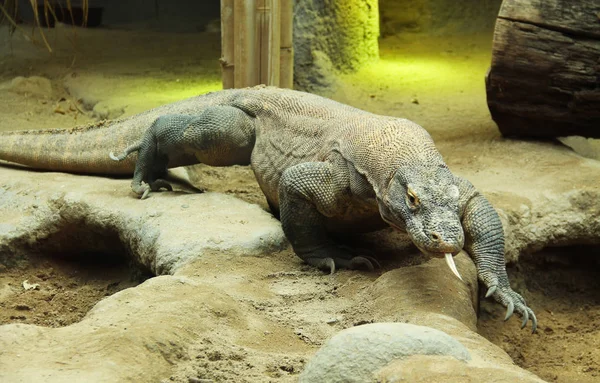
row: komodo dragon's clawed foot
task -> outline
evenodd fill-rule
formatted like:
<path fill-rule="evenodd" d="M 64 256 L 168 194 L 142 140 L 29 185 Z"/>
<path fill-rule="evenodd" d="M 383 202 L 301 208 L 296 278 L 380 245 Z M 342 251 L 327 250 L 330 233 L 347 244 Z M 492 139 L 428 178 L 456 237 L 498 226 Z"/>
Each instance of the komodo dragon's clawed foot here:
<path fill-rule="evenodd" d="M 149 183 L 149 184 L 143 181 L 138 183 L 134 181 L 131 186 L 133 191 L 140 196 L 140 199 L 146 199 L 151 191 L 154 192 L 158 191 L 161 189 L 165 189 L 168 191 L 172 191 L 173 189 L 171 185 L 167 181 L 163 179 L 158 179 Z"/>
<path fill-rule="evenodd" d="M 515 312 L 522 317 L 521 328 L 524 328 L 530 319 L 532 323 L 532 333 L 535 333 L 537 328 L 537 319 L 534 313 L 527 305 L 523 297 L 519 294 L 511 289 L 509 285 L 505 286 L 491 285 L 486 294 L 486 298 L 491 296 L 498 302 L 507 307 L 507 311 L 504 320 L 508 320 L 513 314 Z"/>
<path fill-rule="evenodd" d="M 381 266 L 375 258 L 368 256 L 364 255 L 362 256 L 356 256 L 349 260 L 343 259 L 339 259 L 337 262 L 338 266 L 345 268 L 352 269 L 366 269 L 371 272 L 374 272 L 376 268 L 380 268 Z"/>
<path fill-rule="evenodd" d="M 327 256 L 323 257 L 319 256 L 315 256 L 303 257 L 307 263 L 331 274 L 335 273 L 337 267 L 355 270 L 360 269 L 367 270 L 372 273 L 377 268 L 381 268 L 380 264 L 373 256 L 363 255 L 352 256 L 352 253 L 342 253 L 339 251 L 334 251 L 333 257 Z"/>
<path fill-rule="evenodd" d="M 357 249 L 353 249 L 352 247 L 344 245 L 338 245 L 339 249 L 345 250 L 352 254 L 361 254 L 359 255 L 355 255 L 350 261 L 355 263 L 353 268 L 353 265 L 345 266 L 342 265 L 342 267 L 353 269 L 357 269 L 362 265 L 366 266 L 370 271 L 374 271 L 375 268 L 380 269 L 381 267 L 380 263 L 377 260 L 372 252 L 368 250 L 363 248 Z M 366 264 L 370 261 L 370 265 Z"/>

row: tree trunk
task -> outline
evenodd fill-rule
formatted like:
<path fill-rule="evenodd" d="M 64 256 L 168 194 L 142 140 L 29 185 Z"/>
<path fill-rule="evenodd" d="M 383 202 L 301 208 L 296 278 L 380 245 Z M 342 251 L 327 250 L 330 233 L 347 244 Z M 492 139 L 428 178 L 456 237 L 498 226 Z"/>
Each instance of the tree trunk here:
<path fill-rule="evenodd" d="M 551 137 L 577 135 L 600 138 L 600 2 L 596 0 L 504 0 L 495 27 L 491 67 L 486 77 L 487 102 L 492 116 L 504 136 Z"/>

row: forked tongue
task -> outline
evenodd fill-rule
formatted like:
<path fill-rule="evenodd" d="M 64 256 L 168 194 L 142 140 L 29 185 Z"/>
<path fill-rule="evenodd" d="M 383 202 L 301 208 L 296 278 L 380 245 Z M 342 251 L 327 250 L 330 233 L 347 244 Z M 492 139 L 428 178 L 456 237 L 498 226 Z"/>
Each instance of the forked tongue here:
<path fill-rule="evenodd" d="M 454 261 L 451 253 L 445 253 L 445 258 L 446 262 L 451 270 L 461 281 L 463 280 L 457 269 L 456 265 Z"/>

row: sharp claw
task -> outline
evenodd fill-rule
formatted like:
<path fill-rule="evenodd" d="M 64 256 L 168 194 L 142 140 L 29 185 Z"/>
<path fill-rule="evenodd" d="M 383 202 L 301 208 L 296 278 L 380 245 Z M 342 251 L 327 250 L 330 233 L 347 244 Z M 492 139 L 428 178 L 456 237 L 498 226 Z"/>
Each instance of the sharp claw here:
<path fill-rule="evenodd" d="M 142 200 L 147 198 L 150 192 L 150 188 L 146 188 L 140 199 L 142 199 Z"/>
<path fill-rule="evenodd" d="M 334 274 L 336 270 L 335 261 L 331 258 L 326 258 L 325 261 L 330 269 L 330 275 Z"/>
<path fill-rule="evenodd" d="M 485 296 L 487 298 L 494 294 L 497 288 L 497 285 L 492 285 L 494 286 L 490 286 Z"/>
<path fill-rule="evenodd" d="M 505 321 L 509 319 L 513 314 L 514 310 L 514 304 L 511 299 L 511 302 L 510 300 L 508 305 L 506 315 L 504 319 Z"/>
<path fill-rule="evenodd" d="M 530 316 L 531 316 L 532 326 L 532 334 L 536 332 L 537 326 L 537 319 L 533 311 L 531 311 Z"/>
<path fill-rule="evenodd" d="M 526 326 L 529 319 L 529 315 L 527 307 L 526 306 L 523 312 L 523 320 L 521 325 L 521 329 L 522 329 Z"/>
<path fill-rule="evenodd" d="M 173 189 L 171 185 L 167 181 L 162 179 L 158 179 L 151 184 L 151 190 L 155 191 L 159 191 L 162 188 L 166 189 L 168 191 L 173 191 Z"/>
<path fill-rule="evenodd" d="M 453 273 L 462 281 L 464 281 L 463 280 L 457 269 L 451 253 L 447 253 L 446 252 L 445 257 L 446 262 Z"/>
<path fill-rule="evenodd" d="M 380 270 L 381 266 L 380 263 L 374 257 L 370 256 L 361 256 L 364 258 L 368 260 L 373 264 L 375 268 L 379 268 Z"/>
<path fill-rule="evenodd" d="M 359 256 L 355 257 L 351 260 L 351 262 L 352 266 L 354 267 L 358 265 L 363 265 L 367 267 L 370 272 L 374 272 L 374 267 L 370 260 L 365 257 Z"/>

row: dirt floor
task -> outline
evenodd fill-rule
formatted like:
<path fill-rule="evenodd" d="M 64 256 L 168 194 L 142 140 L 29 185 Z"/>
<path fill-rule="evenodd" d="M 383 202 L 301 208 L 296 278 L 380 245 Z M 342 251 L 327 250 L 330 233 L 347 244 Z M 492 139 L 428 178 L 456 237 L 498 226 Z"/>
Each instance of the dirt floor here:
<path fill-rule="evenodd" d="M 92 121 L 104 111 L 119 115 L 131 115 L 158 105 L 219 88 L 219 36 L 214 34 L 172 34 L 147 31 L 106 29 L 76 31 L 76 44 L 71 44 L 74 35 L 63 26 L 50 31 L 50 40 L 55 50 L 52 56 L 18 33 L 9 39 L 5 30 L 0 30 L 0 130 L 68 127 Z M 335 99 L 377 113 L 406 117 L 420 123 L 430 131 L 450 166 L 467 163 L 472 155 L 465 146 L 501 140 L 486 108 L 483 78 L 490 60 L 491 32 L 449 38 L 418 35 L 391 36 L 381 41 L 381 61 L 351 75 L 342 75 L 336 88 L 328 94 Z M 502 323 L 503 310 L 492 302 L 482 304 L 479 327 L 482 334 L 507 352 L 517 364 L 552 382 L 595 382 L 600 380 L 600 272 L 597 262 L 588 257 L 600 249 L 574 248 L 564 252 L 544 251 L 545 256 L 533 257 L 509 269 L 515 290 L 521 291 L 537 314 L 540 327 L 535 336 L 519 329 L 517 319 Z M 6 265 L 0 271 L 0 323 L 21 322 L 49 326 L 65 326 L 78 320 L 101 298 L 139 282 L 123 263 L 84 265 L 32 256 L 30 264 Z M 323 280 L 319 273 L 302 265 L 292 254 L 286 253 L 278 257 L 294 265 L 289 275 L 276 275 L 281 300 L 263 299 L 264 306 L 248 308 L 266 311 L 274 322 L 290 328 L 314 319 L 337 322 L 336 313 L 344 312 L 345 297 L 359 291 L 361 279 L 374 280 L 375 275 L 342 271 L 334 283 Z M 184 376 L 206 376 L 221 381 L 241 373 L 251 378 L 252 366 L 264 365 L 274 378 L 294 377 L 306 361 L 292 356 L 272 360 L 272 355 L 253 354 L 225 343 L 217 345 L 209 339 L 196 350 L 198 357 L 171 378 L 175 381 L 186 381 Z M 229 193 L 267 208 L 249 168 L 213 169 L 203 167 L 197 173 L 206 189 Z M 246 257 L 237 267 L 247 267 L 249 281 L 235 281 L 240 291 L 252 286 L 252 275 L 279 267 L 261 258 Z M 296 335 L 313 348 L 329 333 L 312 333 L 310 328 L 297 328 Z M 218 285 L 224 284 L 223 270 L 207 268 L 206 277 Z M 50 86 L 43 81 L 13 82 L 17 76 L 42 76 L 50 80 Z M 311 274 L 313 281 L 294 282 L 297 273 Z M 24 280 L 39 284 L 39 289 L 24 291 Z M 71 39 L 62 38 L 65 32 Z"/>
<path fill-rule="evenodd" d="M 488 300 L 482 301 L 478 326 L 480 334 L 504 349 L 518 365 L 551 382 L 600 382 L 600 339 L 598 328 L 600 321 L 600 267 L 597 256 L 600 252 L 600 248 L 588 247 L 573 247 L 560 249 L 547 249 L 533 256 L 525 257 L 519 264 L 508 269 L 512 287 L 519 291 L 527 291 L 524 295 L 531 307 L 534 307 L 540 325 L 537 334 L 532 337 L 524 335 L 517 322 L 500 322 L 504 316 L 504 310 Z"/>
<path fill-rule="evenodd" d="M 119 291 L 137 285 L 150 276 L 129 267 L 122 256 L 116 256 L 111 258 L 94 256 L 82 262 L 81 258 L 73 259 L 33 255 L 17 264 L 5 267 L 0 276 L 0 324 L 13 323 L 24 323 L 52 327 L 66 326 L 81 320 L 98 301 Z"/>

